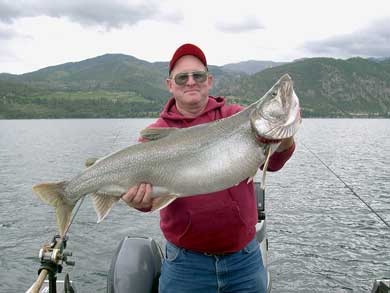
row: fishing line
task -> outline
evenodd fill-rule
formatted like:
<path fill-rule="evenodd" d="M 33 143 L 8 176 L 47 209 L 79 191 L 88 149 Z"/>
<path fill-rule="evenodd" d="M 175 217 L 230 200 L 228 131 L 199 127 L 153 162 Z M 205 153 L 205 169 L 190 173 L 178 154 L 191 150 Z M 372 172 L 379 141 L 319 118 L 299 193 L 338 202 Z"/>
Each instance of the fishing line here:
<path fill-rule="evenodd" d="M 350 185 L 349 185 L 337 174 L 316 154 L 303 143 L 302 143 L 305 148 L 316 158 L 326 167 L 329 171 L 351 191 L 353 195 L 357 198 L 364 204 L 365 204 L 368 209 L 373 213 L 390 229 L 390 224 L 376 211 L 360 196 L 356 193 Z"/>
<path fill-rule="evenodd" d="M 64 234 L 64 238 L 65 236 L 68 232 L 80 208 L 85 198 L 85 197 L 84 195 L 81 199 L 77 208 L 73 215 L 69 225 L 68 226 Z"/>

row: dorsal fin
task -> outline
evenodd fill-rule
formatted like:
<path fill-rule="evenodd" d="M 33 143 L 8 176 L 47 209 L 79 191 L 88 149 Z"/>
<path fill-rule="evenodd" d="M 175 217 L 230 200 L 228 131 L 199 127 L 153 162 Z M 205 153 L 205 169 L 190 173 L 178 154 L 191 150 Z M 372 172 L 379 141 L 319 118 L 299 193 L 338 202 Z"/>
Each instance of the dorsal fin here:
<path fill-rule="evenodd" d="M 144 129 L 140 132 L 141 138 L 149 140 L 157 140 L 167 136 L 174 132 L 178 130 L 178 128 L 148 128 Z"/>
<path fill-rule="evenodd" d="M 92 166 L 98 159 L 99 158 L 87 158 L 85 162 L 85 166 L 88 167 Z"/>

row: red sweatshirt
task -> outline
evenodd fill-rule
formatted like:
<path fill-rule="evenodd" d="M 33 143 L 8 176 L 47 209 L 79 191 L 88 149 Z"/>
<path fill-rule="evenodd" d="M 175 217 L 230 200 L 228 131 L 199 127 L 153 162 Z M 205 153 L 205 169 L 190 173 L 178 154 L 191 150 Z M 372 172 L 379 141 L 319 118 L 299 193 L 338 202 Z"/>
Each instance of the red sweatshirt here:
<path fill-rule="evenodd" d="M 235 252 L 246 246 L 255 236 L 255 226 L 257 222 L 257 208 L 254 193 L 254 185 L 244 180 L 238 185 L 222 191 L 201 195 L 191 196 L 177 199 L 168 206 L 160 211 L 160 226 L 166 239 L 177 246 L 190 250 L 213 253 Z M 148 127 L 169 127 L 184 128 L 228 117 L 240 111 L 244 107 L 237 105 L 225 105 L 225 99 L 221 97 L 209 97 L 209 101 L 203 113 L 194 118 L 183 117 L 176 109 L 175 100 L 171 98 L 162 111 L 158 120 Z M 291 156 L 295 148 L 294 144 L 287 150 L 280 153 L 275 153 L 271 156 L 268 168 L 269 171 L 276 171 L 282 168 L 285 163 Z"/>

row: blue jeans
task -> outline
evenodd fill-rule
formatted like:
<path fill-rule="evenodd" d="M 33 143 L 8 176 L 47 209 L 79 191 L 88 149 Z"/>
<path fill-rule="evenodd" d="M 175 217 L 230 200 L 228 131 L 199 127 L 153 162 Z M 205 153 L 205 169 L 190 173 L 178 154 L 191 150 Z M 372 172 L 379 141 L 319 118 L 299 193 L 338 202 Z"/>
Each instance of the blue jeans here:
<path fill-rule="evenodd" d="M 211 256 L 177 247 L 171 243 L 167 242 L 166 247 L 166 257 L 163 262 L 161 274 L 159 282 L 159 293 L 191 293 L 202 293 L 239 292 L 252 293 L 266 292 L 267 286 L 267 275 L 264 268 L 258 242 L 255 238 L 244 248 L 238 252 L 221 256 Z"/>

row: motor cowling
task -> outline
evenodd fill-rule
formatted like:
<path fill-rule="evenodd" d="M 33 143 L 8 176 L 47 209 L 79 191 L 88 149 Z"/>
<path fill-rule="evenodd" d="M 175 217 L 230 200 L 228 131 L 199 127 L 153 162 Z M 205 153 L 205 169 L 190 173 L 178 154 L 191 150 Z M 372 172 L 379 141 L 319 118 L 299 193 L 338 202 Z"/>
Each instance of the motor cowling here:
<path fill-rule="evenodd" d="M 120 243 L 114 256 L 113 256 L 107 280 L 107 293 L 128 293 L 132 292 L 143 293 L 158 292 L 158 284 L 163 256 L 161 249 L 157 242 L 151 238 L 137 237 L 126 237 Z"/>

